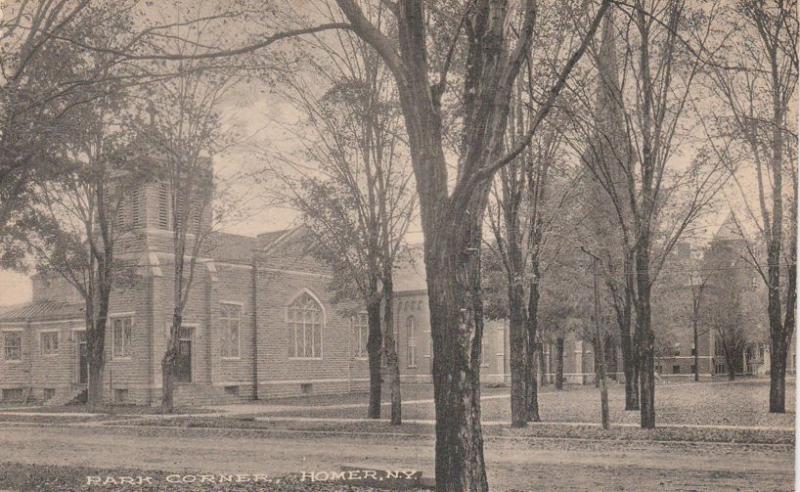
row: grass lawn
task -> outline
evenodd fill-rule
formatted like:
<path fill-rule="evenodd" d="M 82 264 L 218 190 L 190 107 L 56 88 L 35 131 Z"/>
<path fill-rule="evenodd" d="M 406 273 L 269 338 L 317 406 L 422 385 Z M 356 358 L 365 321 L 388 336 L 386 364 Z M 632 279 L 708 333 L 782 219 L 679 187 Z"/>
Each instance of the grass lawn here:
<path fill-rule="evenodd" d="M 405 439 L 434 438 L 433 424 L 415 423 L 404 423 L 400 426 L 392 426 L 386 421 L 327 422 L 323 421 L 274 421 L 267 418 L 257 420 L 251 417 L 186 417 L 165 420 L 138 420 L 128 422 L 145 432 L 149 429 L 169 427 L 178 430 L 207 430 L 221 436 L 245 436 L 249 438 L 264 438 L 289 435 L 301 439 L 312 439 L 330 435 L 366 436 L 383 435 L 393 439 Z M 704 442 L 783 445 L 794 447 L 795 435 L 786 431 L 664 427 L 653 430 L 645 430 L 635 427 L 613 427 L 606 431 L 597 426 L 561 424 L 547 425 L 532 424 L 524 429 L 514 429 L 508 426 L 486 426 L 483 430 L 485 438 L 509 439 L 524 441 L 540 438 L 578 440 L 603 440 L 611 442 L 640 441 L 663 442 Z"/>
<path fill-rule="evenodd" d="M 661 384 L 656 387 L 656 402 L 657 424 L 721 425 L 748 426 L 793 427 L 795 422 L 795 382 L 787 383 L 786 414 L 768 414 L 769 381 L 751 379 L 732 383 L 687 383 Z M 555 391 L 552 385 L 544 386 L 539 398 L 542 421 L 551 422 L 599 422 L 599 390 L 591 386 L 568 386 L 562 391 Z M 307 408 L 279 411 L 268 415 L 320 417 L 363 418 L 365 409 L 361 408 L 325 408 L 318 403 L 311 403 Z M 609 399 L 612 423 L 639 423 L 639 412 L 624 410 L 624 389 L 622 385 L 612 383 L 609 387 Z M 482 402 L 482 421 L 510 421 L 509 401 L 505 398 L 499 399 L 487 399 Z M 409 404 L 403 407 L 403 418 L 429 420 L 435 418 L 433 403 L 420 404 Z M 508 393 L 508 388 L 488 388 L 482 392 L 482 397 Z M 403 385 L 403 400 L 417 400 L 422 391 L 416 388 L 410 397 Z M 295 399 L 295 405 L 302 405 L 302 399 Z M 366 397 L 362 395 L 361 403 L 365 403 Z M 330 404 L 342 402 L 331 399 Z"/>

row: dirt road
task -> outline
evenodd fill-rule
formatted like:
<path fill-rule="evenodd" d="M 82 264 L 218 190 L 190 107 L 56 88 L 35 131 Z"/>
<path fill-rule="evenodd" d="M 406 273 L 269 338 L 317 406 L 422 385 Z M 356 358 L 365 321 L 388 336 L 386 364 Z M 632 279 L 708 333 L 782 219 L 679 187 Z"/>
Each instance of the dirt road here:
<path fill-rule="evenodd" d="M 338 470 L 344 464 L 419 469 L 429 476 L 433 468 L 433 440 L 427 437 L 399 438 L 372 436 L 358 438 L 335 436 L 296 437 L 288 436 L 257 436 L 247 431 L 214 431 L 203 429 L 162 429 L 47 426 L 9 426 L 0 429 L 0 461 L 34 464 L 64 465 L 206 473 L 264 473 L 275 476 L 294 472 Z M 619 442 L 544 439 L 516 440 L 489 438 L 485 444 L 491 490 L 792 490 L 794 483 L 793 445 L 766 446 L 699 443 Z"/>

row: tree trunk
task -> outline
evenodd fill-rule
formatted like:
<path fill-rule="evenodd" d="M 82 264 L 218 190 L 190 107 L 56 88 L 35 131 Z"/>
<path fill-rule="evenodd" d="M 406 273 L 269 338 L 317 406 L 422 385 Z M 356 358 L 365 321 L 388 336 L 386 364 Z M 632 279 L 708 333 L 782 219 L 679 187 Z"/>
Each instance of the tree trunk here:
<path fill-rule="evenodd" d="M 556 337 L 556 365 L 555 386 L 557 390 L 563 390 L 563 380 L 564 358 L 564 337 Z"/>
<path fill-rule="evenodd" d="M 527 402 L 527 420 L 537 422 L 541 420 L 539 413 L 537 376 L 535 355 L 537 347 L 538 329 L 539 283 L 540 276 L 538 255 L 534 255 L 532 262 L 532 280 L 529 289 L 528 311 L 527 312 L 525 340 L 527 370 L 526 378 L 527 388 L 526 392 Z"/>
<path fill-rule="evenodd" d="M 108 296 L 101 295 L 96 304 L 97 308 L 96 313 L 93 307 L 89 308 L 92 312 L 87 318 L 87 324 L 90 328 L 87 334 L 87 352 L 88 358 L 87 404 L 91 410 L 104 403 L 104 390 L 103 381 L 105 357 L 105 342 L 108 308 Z"/>
<path fill-rule="evenodd" d="M 655 339 L 650 323 L 651 319 L 649 289 L 649 276 L 640 269 L 639 277 L 646 277 L 646 279 L 639 279 L 640 285 L 639 299 L 637 305 L 637 325 L 640 360 L 639 370 L 641 427 L 646 429 L 655 428 L 655 378 L 654 371 Z"/>
<path fill-rule="evenodd" d="M 629 315 L 622 322 L 620 327 L 622 359 L 625 382 L 625 410 L 629 411 L 634 410 L 639 410 L 638 379 L 638 375 L 636 355 L 632 342 L 630 330 L 631 320 Z"/>
<path fill-rule="evenodd" d="M 162 362 L 162 402 L 161 409 L 162 413 L 169 414 L 174 412 L 174 390 L 177 373 L 177 357 L 179 353 L 179 336 L 182 323 L 182 315 L 178 313 L 178 307 L 176 307 L 171 328 L 166 350 Z"/>
<path fill-rule="evenodd" d="M 391 275 L 391 270 L 384 273 L 383 282 L 384 319 L 385 337 L 385 342 L 391 376 L 391 425 L 401 425 L 402 421 L 401 400 L 401 386 L 398 354 L 395 348 L 395 337 L 393 307 L 392 303 L 393 297 L 393 281 Z"/>
<path fill-rule="evenodd" d="M 367 418 L 374 419 L 379 419 L 381 416 L 381 401 L 382 383 L 381 376 L 382 355 L 383 349 L 394 349 L 394 347 L 384 347 L 381 324 L 380 298 L 374 295 L 372 300 L 367 307 L 368 323 L 369 332 L 367 346 L 369 370 L 370 379 L 369 384 L 369 400 Z M 390 362 L 388 356 L 386 362 Z"/>
<path fill-rule="evenodd" d="M 437 241 L 426 242 L 426 265 L 433 345 L 433 374 L 436 420 L 436 490 L 441 491 L 488 491 L 488 483 L 486 479 L 480 411 L 480 357 L 483 317 L 480 295 L 480 224 L 472 224 L 472 233 L 436 235 L 456 242 L 442 244 Z"/>
<path fill-rule="evenodd" d="M 169 414 L 173 413 L 174 409 L 174 385 L 175 377 L 174 370 L 176 354 L 169 348 L 162 360 L 162 396 L 161 409 L 162 413 Z"/>
<path fill-rule="evenodd" d="M 103 404 L 103 372 L 104 374 L 102 361 L 97 361 L 88 348 L 88 341 L 87 343 L 87 352 L 90 354 L 88 358 L 88 370 L 87 393 L 87 404 L 90 410 L 94 410 L 95 409 Z"/>
<path fill-rule="evenodd" d="M 785 337 L 782 316 L 780 283 L 781 266 L 780 248 L 781 250 L 780 238 L 772 238 L 769 248 L 768 259 L 768 313 L 770 328 L 771 355 L 770 366 L 770 394 L 769 409 L 770 413 L 785 413 L 785 379 L 787 352 L 787 337 Z"/>
<path fill-rule="evenodd" d="M 699 339 L 697 325 L 697 314 L 696 309 L 693 315 L 693 333 L 694 355 L 693 359 L 694 363 L 694 381 L 699 383 Z"/>
<path fill-rule="evenodd" d="M 541 418 L 539 413 L 538 394 L 539 368 L 540 362 L 541 348 L 539 344 L 534 344 L 534 351 L 530 354 L 531 359 L 529 365 L 530 370 L 528 379 L 527 400 L 527 415 L 528 421 L 536 422 L 540 422 Z"/>
<path fill-rule="evenodd" d="M 787 351 L 787 347 L 784 343 L 782 333 L 771 333 L 770 370 L 770 380 L 769 409 L 770 413 L 785 413 L 785 380 Z"/>
<path fill-rule="evenodd" d="M 606 373 L 606 359 L 604 337 L 600 336 L 598 339 L 598 348 L 596 357 L 597 365 L 597 381 L 599 381 L 599 385 L 601 398 L 601 422 L 602 428 L 606 430 L 609 429 L 609 408 L 607 384 Z"/>
<path fill-rule="evenodd" d="M 530 360 L 526 355 L 526 343 L 525 320 L 522 291 L 522 286 L 512 281 L 509 285 L 509 305 L 510 317 L 509 324 L 510 354 L 511 390 L 510 394 L 511 414 L 511 426 L 517 428 L 526 426 L 528 413 L 526 402 L 529 384 L 528 377 L 528 367 Z"/>

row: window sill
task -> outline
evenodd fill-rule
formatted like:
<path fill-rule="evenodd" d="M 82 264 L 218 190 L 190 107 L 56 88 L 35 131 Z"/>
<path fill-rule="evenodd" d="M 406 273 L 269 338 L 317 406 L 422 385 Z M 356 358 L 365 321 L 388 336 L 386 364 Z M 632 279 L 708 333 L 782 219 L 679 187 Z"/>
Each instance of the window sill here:
<path fill-rule="evenodd" d="M 133 357 L 129 355 L 126 356 L 120 355 L 116 356 L 112 356 L 112 361 L 129 361 L 133 360 Z"/>
<path fill-rule="evenodd" d="M 291 356 L 287 358 L 290 360 L 296 361 L 313 360 L 323 360 L 323 358 L 321 357 L 293 357 Z"/>
<path fill-rule="evenodd" d="M 23 362 L 23 360 L 21 359 L 3 359 L 3 362 L 10 364 L 18 364 Z"/>
<path fill-rule="evenodd" d="M 226 361 L 237 361 L 242 360 L 242 357 L 240 356 L 220 356 L 221 360 Z"/>
<path fill-rule="evenodd" d="M 53 357 L 57 357 L 58 355 L 58 353 L 50 353 L 44 354 L 45 353 L 41 354 L 41 357 L 51 358 Z"/>

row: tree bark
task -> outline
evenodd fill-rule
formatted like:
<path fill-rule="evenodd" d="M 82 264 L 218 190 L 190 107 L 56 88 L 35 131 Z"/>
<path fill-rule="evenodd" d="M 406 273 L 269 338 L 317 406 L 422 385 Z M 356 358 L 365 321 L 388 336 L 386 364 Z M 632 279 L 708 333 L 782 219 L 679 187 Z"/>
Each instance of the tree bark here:
<path fill-rule="evenodd" d="M 693 313 L 693 331 L 694 355 L 693 359 L 694 363 L 694 381 L 699 383 L 699 341 L 697 321 L 697 314 L 695 309 L 695 313 Z"/>
<path fill-rule="evenodd" d="M 369 400 L 367 418 L 374 419 L 379 419 L 381 416 L 381 407 L 382 387 L 381 372 L 383 345 L 381 322 L 380 301 L 380 297 L 374 296 L 367 307 L 368 325 L 369 332 L 367 346 L 370 381 L 369 384 Z"/>
<path fill-rule="evenodd" d="M 563 390 L 563 385 L 564 353 L 564 337 L 556 337 L 556 363 L 555 386 L 557 390 Z"/>
<path fill-rule="evenodd" d="M 527 389 L 529 385 L 528 377 L 529 371 L 527 370 L 530 360 L 526 355 L 526 337 L 522 285 L 510 278 L 508 287 L 509 307 L 510 316 L 509 323 L 510 352 L 511 392 L 510 398 L 511 410 L 511 426 L 517 428 L 525 426 L 528 420 L 527 401 Z M 510 243 L 509 248 L 513 247 Z"/>
<path fill-rule="evenodd" d="M 770 365 L 770 380 L 769 409 L 770 413 L 785 413 L 785 380 L 786 358 L 786 348 L 772 340 L 771 344 Z"/>
<path fill-rule="evenodd" d="M 105 357 L 105 341 L 110 292 L 110 287 L 101 287 L 98 292 L 92 292 L 91 297 L 98 296 L 97 302 L 89 301 L 93 305 L 87 309 L 91 312 L 87 317 L 87 325 L 90 329 L 87 334 L 88 375 L 87 388 L 87 405 L 92 409 L 102 405 L 104 401 L 104 390 L 103 381 Z"/>
<path fill-rule="evenodd" d="M 177 358 L 179 351 L 179 336 L 182 323 L 182 314 L 179 313 L 180 308 L 176 306 L 171 327 L 167 347 L 162 362 L 162 400 L 161 409 L 162 413 L 169 414 L 174 412 L 174 394 L 175 382 L 177 374 Z"/>
<path fill-rule="evenodd" d="M 480 281 L 480 249 L 480 235 L 473 231 L 467 238 L 454 234 L 439 236 L 462 239 L 455 243 L 434 244 L 426 252 L 428 290 L 434 351 L 433 358 L 433 374 L 436 417 L 436 489 L 442 491 L 488 491 L 488 483 L 485 472 L 482 431 L 480 420 L 480 357 L 483 315 L 479 297 Z M 472 224 L 479 231 L 479 224 Z"/>
<path fill-rule="evenodd" d="M 535 350 L 531 355 L 529 379 L 528 380 L 529 386 L 527 392 L 528 420 L 534 422 L 540 422 L 541 418 L 539 413 L 538 394 L 539 368 L 541 357 L 541 346 L 538 344 L 534 344 Z"/>
<path fill-rule="evenodd" d="M 535 355 L 537 347 L 538 329 L 538 310 L 540 294 L 539 289 L 540 272 L 538 255 L 534 255 L 532 259 L 532 279 L 530 283 L 529 290 L 528 309 L 526 315 L 526 327 L 525 340 L 527 372 L 526 377 L 527 388 L 526 392 L 527 404 L 527 421 L 540 422 L 538 398 L 538 388 L 536 376 Z"/>
<path fill-rule="evenodd" d="M 639 368 L 641 427 L 646 429 L 655 428 L 655 378 L 654 373 L 655 339 L 651 324 L 650 280 L 648 267 L 649 263 L 649 257 L 646 251 L 637 253 L 637 265 L 639 265 L 637 278 L 638 288 L 637 311 L 637 336 L 639 348 Z"/>
<path fill-rule="evenodd" d="M 391 394 L 391 425 L 401 425 L 402 421 L 401 400 L 401 386 L 398 354 L 395 348 L 395 337 L 393 307 L 392 303 L 393 297 L 393 281 L 391 275 L 391 268 L 389 271 L 384 273 L 383 282 L 384 321 L 385 333 L 385 344 L 387 348 L 387 356 L 392 379 L 390 388 Z"/>

